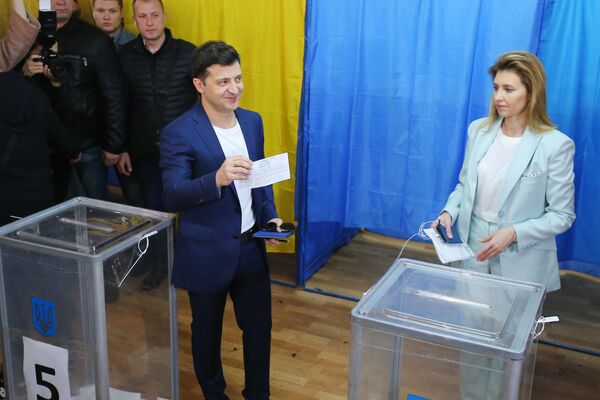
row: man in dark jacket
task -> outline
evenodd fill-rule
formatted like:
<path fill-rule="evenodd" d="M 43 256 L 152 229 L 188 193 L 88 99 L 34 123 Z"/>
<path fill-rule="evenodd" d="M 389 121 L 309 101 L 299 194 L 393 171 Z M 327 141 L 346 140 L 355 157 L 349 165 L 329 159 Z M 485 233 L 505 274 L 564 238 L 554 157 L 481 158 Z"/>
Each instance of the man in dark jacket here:
<path fill-rule="evenodd" d="M 136 35 L 126 29 L 123 22 L 123 0 L 93 0 L 92 4 L 93 8 L 93 16 L 96 26 L 108 35 L 113 41 L 116 51 L 128 42 L 136 38 Z M 146 208 L 145 198 L 137 174 L 132 171 L 130 174 L 124 174 L 118 173 L 118 165 L 114 165 L 114 169 L 127 204 L 137 207 Z M 125 149 L 129 147 L 125 142 Z"/>
<path fill-rule="evenodd" d="M 93 16 L 96 26 L 110 36 L 113 40 L 116 49 L 119 49 L 123 45 L 132 40 L 137 36 L 125 28 L 123 22 L 123 0 L 93 0 L 92 4 L 93 10 Z"/>
<path fill-rule="evenodd" d="M 190 78 L 191 58 L 195 46 L 183 40 L 173 38 L 170 31 L 165 28 L 166 17 L 162 0 L 133 0 L 134 19 L 140 35 L 120 48 L 118 52 L 125 78 L 128 97 L 127 107 L 129 122 L 126 132 L 129 149 L 120 156 L 119 164 L 119 173 L 129 175 L 134 168 L 141 182 L 148 208 L 159 210 L 164 210 L 159 162 L 159 152 L 160 132 L 164 126 L 190 108 L 197 98 Z"/>
<path fill-rule="evenodd" d="M 57 13 L 57 26 L 56 39 L 59 58 L 54 60 L 47 56 L 43 63 L 39 58 L 40 48 L 35 49 L 23 66 L 22 71 L 47 93 L 53 108 L 64 125 L 68 127 L 71 136 L 81 154 L 81 160 L 74 165 L 86 195 L 93 198 L 103 198 L 106 190 L 106 169 L 103 164 L 112 165 L 116 163 L 123 146 L 125 121 L 124 90 L 122 76 L 113 44 L 108 37 L 95 27 L 79 19 L 74 13 L 77 10 L 75 0 L 52 0 L 52 7 Z M 54 165 L 55 182 L 57 186 L 57 198 L 61 201 L 66 193 L 70 168 L 65 162 L 59 162 Z"/>
<path fill-rule="evenodd" d="M 46 96 L 38 89 L 29 84 L 23 77 L 14 72 L 0 73 L 0 146 L 0 186 L 4 193 L 0 198 L 0 226 L 15 220 L 12 216 L 23 217 L 54 205 L 54 192 L 50 156 L 50 150 L 54 151 L 57 157 L 61 157 L 66 161 L 71 151 L 66 131 L 52 112 Z"/>
<path fill-rule="evenodd" d="M 128 151 L 121 153 L 118 165 L 120 174 L 129 175 L 134 169 L 139 179 L 145 196 L 146 206 L 151 209 L 164 210 L 162 194 L 161 172 L 159 166 L 159 149 L 160 135 L 163 127 L 189 109 L 197 99 L 196 92 L 191 81 L 191 60 L 195 46 L 183 40 L 173 38 L 170 31 L 165 28 L 166 18 L 163 5 L 161 0 L 133 0 L 134 19 L 140 35 L 120 48 L 118 52 L 125 78 L 128 95 L 127 107 L 129 124 L 126 132 Z M 154 264 L 142 282 L 142 289 L 148 290 L 157 287 L 165 278 L 163 267 Z M 133 270 L 131 274 L 138 275 L 146 271 Z M 160 259 L 160 257 L 149 254 L 150 258 Z"/>

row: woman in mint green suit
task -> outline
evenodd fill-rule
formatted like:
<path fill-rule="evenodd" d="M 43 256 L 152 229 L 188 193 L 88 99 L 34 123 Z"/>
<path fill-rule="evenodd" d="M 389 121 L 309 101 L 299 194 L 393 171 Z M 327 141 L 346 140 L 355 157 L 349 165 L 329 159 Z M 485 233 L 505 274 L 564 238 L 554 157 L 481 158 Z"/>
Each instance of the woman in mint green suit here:
<path fill-rule="evenodd" d="M 467 148 L 458 183 L 450 196 L 439 218 L 450 234 L 450 226 L 455 223 L 460 236 L 476 254 L 475 258 L 462 263 L 464 268 L 531 282 L 544 284 L 548 291 L 558 290 L 560 286 L 555 236 L 567 230 L 575 220 L 573 159 L 575 148 L 573 141 L 554 127 L 546 112 L 546 86 L 544 69 L 538 58 L 530 52 L 512 51 L 501 55 L 489 70 L 494 86 L 488 118 L 473 121 L 469 127 Z"/>
<path fill-rule="evenodd" d="M 546 112 L 546 86 L 544 69 L 538 58 L 531 53 L 523 51 L 511 51 L 500 56 L 489 70 L 494 86 L 488 117 L 474 121 L 469 125 L 467 149 L 458 182 L 439 217 L 451 237 L 450 225 L 456 223 L 461 240 L 468 242 L 476 257 L 463 262 L 464 269 L 493 274 L 524 281 L 544 284 L 549 291 L 560 289 L 560 283 L 555 236 L 567 230 L 575 219 L 574 208 L 573 159 L 575 148 L 573 141 L 554 127 Z M 460 353 L 460 399 L 517 399 L 519 390 L 528 390 L 531 386 L 526 383 L 518 387 L 509 378 L 509 365 L 507 361 L 468 353 Z M 484 293 L 476 287 L 463 287 L 458 291 L 470 293 L 474 301 L 490 304 L 489 293 Z M 466 313 L 465 319 L 478 318 L 476 314 Z M 524 375 L 521 379 L 532 378 Z"/>

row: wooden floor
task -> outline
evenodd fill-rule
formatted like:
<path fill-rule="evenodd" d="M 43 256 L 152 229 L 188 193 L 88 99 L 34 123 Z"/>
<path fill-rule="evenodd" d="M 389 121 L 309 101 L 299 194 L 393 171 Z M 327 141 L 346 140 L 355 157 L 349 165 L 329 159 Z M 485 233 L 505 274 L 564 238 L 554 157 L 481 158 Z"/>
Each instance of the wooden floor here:
<path fill-rule="evenodd" d="M 350 335 L 349 322 L 350 309 L 357 303 L 273 284 L 273 315 L 272 399 L 345 399 L 347 395 L 347 379 Z M 317 272 L 308 283 L 306 287 L 358 298 L 382 276 L 398 255 L 402 242 L 361 231 L 349 245 L 341 248 L 322 269 Z M 562 279 L 562 290 L 548 295 L 545 305 L 544 315 L 559 315 L 562 322 L 547 326 L 542 339 L 600 352 L 600 283 L 574 274 L 563 274 Z M 600 399 L 600 357 L 541 344 L 538 348 L 532 399 Z M 230 385 L 228 394 L 232 399 L 241 399 L 239 393 L 243 385 L 240 346 L 241 341 L 228 304 L 225 329 L 228 333 L 222 349 L 226 355 L 225 372 Z M 272 277 L 280 281 L 294 282 L 296 265 L 294 255 L 269 254 Z M 409 244 L 401 257 L 437 262 L 429 244 Z M 182 376 L 182 399 L 198 398 L 198 388 L 190 372 Z M 189 312 L 184 298 L 180 302 L 180 332 L 182 341 L 188 340 Z M 181 353 L 190 351 L 182 344 Z M 188 368 L 182 362 L 182 374 Z"/>
<path fill-rule="evenodd" d="M 349 314 L 354 303 L 273 284 L 273 317 L 271 371 L 271 398 L 280 400 L 311 399 L 341 400 L 346 398 L 347 382 L 347 371 L 350 331 Z M 243 387 L 243 362 L 241 340 L 241 334 L 235 323 L 231 303 L 227 303 L 222 350 L 225 375 L 228 383 L 227 395 L 232 399 L 242 399 L 240 394 Z M 181 393 L 181 399 L 201 399 L 199 387 L 194 376 L 191 357 L 189 324 L 191 320 L 186 294 L 179 292 L 179 313 Z"/>
<path fill-rule="evenodd" d="M 284 286 L 272 284 L 273 316 L 271 371 L 271 399 L 276 400 L 341 400 L 347 398 L 349 356 L 351 339 L 350 314 L 355 302 Z M 348 245 L 339 249 L 326 265 L 317 272 L 308 283 L 307 287 L 346 296 L 358 298 L 381 277 L 397 257 L 403 241 L 383 237 L 362 231 Z M 589 349 L 596 352 L 600 351 L 600 283 L 575 275 L 562 275 L 563 290 L 549 295 L 545 304 L 545 315 L 559 315 L 562 322 L 547 326 L 543 339 Z M 532 398 L 538 400 L 581 400 L 600 399 L 600 357 L 541 344 L 538 347 Z M 231 305 L 228 301 L 225 315 L 222 354 L 225 375 L 228 383 L 227 394 L 233 400 L 240 400 L 243 386 L 243 364 L 241 334 L 236 325 Z M 203 399 L 193 371 L 190 343 L 190 312 L 186 292 L 178 291 L 178 320 L 181 400 Z M 272 279 L 293 284 L 296 280 L 296 262 L 294 254 L 269 254 Z M 431 245 L 420 243 L 409 243 L 402 257 L 438 263 Z M 158 324 L 166 328 L 164 315 L 151 317 L 152 303 L 139 298 L 146 323 L 158 332 Z M 135 347 L 135 342 L 128 342 L 131 347 Z M 132 282 L 139 285 L 137 277 Z M 161 323 L 154 321 L 159 316 Z"/>
<path fill-rule="evenodd" d="M 347 398 L 349 356 L 351 344 L 350 313 L 356 302 L 310 292 L 300 289 L 272 284 L 273 314 L 271 374 L 272 400 L 341 400 Z M 143 387 L 147 398 L 168 397 L 161 391 L 164 385 L 160 377 L 168 380 L 168 354 L 163 347 L 151 345 L 168 342 L 168 315 L 164 312 L 168 296 L 166 280 L 158 289 L 147 292 L 138 290 L 143 277 L 130 277 L 121 289 L 120 298 L 106 307 L 112 333 L 110 337 L 111 383 L 121 390 L 139 391 Z M 398 244 L 363 232 L 335 255 L 330 262 L 318 272 L 309 284 L 324 290 L 358 297 L 384 273 L 397 256 Z M 546 400 L 579 400 L 600 399 L 600 357 L 540 344 L 538 350 L 532 398 Z M 600 350 L 599 320 L 600 284 L 580 277 L 567 275 L 563 277 L 563 290 L 548 296 L 545 315 L 558 314 L 562 322 L 546 327 L 544 339 Z M 232 400 L 240 399 L 244 380 L 241 334 L 236 325 L 231 304 L 227 303 L 221 355 L 228 384 L 227 393 Z M 182 400 L 202 399 L 201 392 L 194 375 L 190 342 L 190 312 L 186 292 L 178 291 L 178 309 L 180 391 Z M 269 254 L 273 278 L 285 281 L 295 281 L 295 255 Z M 429 370 L 431 376 L 440 377 L 438 384 L 455 385 L 456 371 L 448 371 L 436 363 Z M 424 244 L 406 250 L 406 257 L 432 259 Z M 452 400 L 455 395 L 431 400 Z M 405 394 L 395 400 L 406 400 Z M 149 374 L 157 378 L 147 381 Z"/>
<path fill-rule="evenodd" d="M 350 311 L 356 303 L 273 284 L 273 330 L 271 366 L 271 391 L 273 400 L 341 400 L 347 398 L 348 363 L 350 346 Z M 539 345 L 532 398 L 543 400 L 581 400 L 600 399 L 600 358 L 544 345 Z M 233 400 L 242 398 L 240 394 L 243 387 L 243 365 L 240 333 L 235 324 L 231 304 L 227 305 L 222 349 L 225 375 L 228 383 L 227 395 Z M 193 373 L 190 346 L 190 315 L 185 294 L 180 292 L 179 301 L 180 365 L 180 377 L 181 399 L 188 400 L 202 398 Z"/>

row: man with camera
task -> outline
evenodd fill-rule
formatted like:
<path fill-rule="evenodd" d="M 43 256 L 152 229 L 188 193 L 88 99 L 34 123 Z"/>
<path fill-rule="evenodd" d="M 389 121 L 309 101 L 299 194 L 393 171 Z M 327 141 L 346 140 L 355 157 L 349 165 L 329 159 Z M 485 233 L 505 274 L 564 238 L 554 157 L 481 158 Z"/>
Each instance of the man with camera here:
<path fill-rule="evenodd" d="M 22 67 L 22 72 L 47 93 L 53 108 L 64 125 L 68 127 L 71 138 L 75 143 L 80 154 L 73 166 L 84 193 L 80 193 L 92 198 L 103 198 L 106 190 L 106 169 L 103 165 L 114 165 L 118 160 L 123 144 L 125 119 L 124 94 L 122 75 L 113 45 L 110 39 L 95 27 L 81 20 L 75 13 L 77 9 L 76 0 L 52 0 L 51 5 L 56 14 L 55 27 L 51 19 L 41 19 L 41 34 L 37 46 Z M 68 192 L 71 167 L 60 159 L 54 163 L 54 172 L 57 200 L 63 200 Z"/>
<path fill-rule="evenodd" d="M 136 36 L 125 28 L 123 22 L 123 0 L 93 0 L 92 4 L 93 12 L 93 16 L 96 26 L 109 36 L 113 41 L 116 51 L 128 42 L 136 38 Z M 118 172 L 118 165 L 115 165 L 116 174 L 125 199 L 127 204 L 138 207 L 146 208 L 146 204 L 144 194 L 136 172 L 132 171 L 128 174 L 123 174 Z M 126 141 L 124 151 L 128 152 L 129 143 Z"/>

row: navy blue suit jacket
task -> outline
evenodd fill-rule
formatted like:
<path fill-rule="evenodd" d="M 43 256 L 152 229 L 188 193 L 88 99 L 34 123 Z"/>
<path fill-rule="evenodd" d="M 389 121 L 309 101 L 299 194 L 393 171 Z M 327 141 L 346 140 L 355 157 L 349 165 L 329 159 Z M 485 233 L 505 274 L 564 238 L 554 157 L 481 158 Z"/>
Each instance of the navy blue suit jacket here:
<path fill-rule="evenodd" d="M 241 210 L 234 184 L 218 189 L 215 176 L 225 157 L 215 132 L 200 102 L 197 102 L 191 109 L 166 126 L 161 134 L 160 147 L 164 199 L 167 210 L 179 212 L 179 230 L 176 238 L 172 282 L 175 286 L 194 292 L 213 293 L 225 289 L 231 281 L 237 266 L 240 249 Z M 254 161 L 264 158 L 264 138 L 262 121 L 258 113 L 238 108 L 235 113 L 242 130 L 250 159 Z M 253 209 L 257 225 L 261 226 L 277 216 L 271 186 L 252 190 Z"/>

